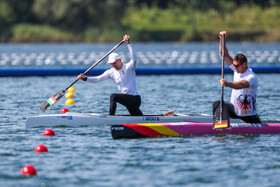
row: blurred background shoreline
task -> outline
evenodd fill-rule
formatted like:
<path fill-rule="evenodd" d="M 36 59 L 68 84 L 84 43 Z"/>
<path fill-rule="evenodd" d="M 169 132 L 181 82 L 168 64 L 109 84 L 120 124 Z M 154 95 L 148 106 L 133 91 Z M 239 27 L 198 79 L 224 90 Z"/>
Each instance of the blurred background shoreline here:
<path fill-rule="evenodd" d="M 10 0 L 0 0 L 0 43 L 40 43 L 44 42 L 51 43 L 90 43 L 95 42 L 102 43 L 119 41 L 125 33 L 131 35 L 133 41 L 140 41 L 167 42 L 165 41 L 182 42 L 201 41 L 205 42 L 218 41 L 217 33 L 222 30 L 228 30 L 230 34 L 229 41 L 257 42 L 280 42 L 280 0 L 268 0 L 264 1 L 256 0 L 227 0 L 210 0 L 206 2 L 201 0 L 159 0 L 155 1 L 149 0 L 123 0 L 119 1 L 109 0 L 100 1 L 90 0 L 70 0 L 66 1 L 44 0 L 26 0 L 22 1 Z"/>

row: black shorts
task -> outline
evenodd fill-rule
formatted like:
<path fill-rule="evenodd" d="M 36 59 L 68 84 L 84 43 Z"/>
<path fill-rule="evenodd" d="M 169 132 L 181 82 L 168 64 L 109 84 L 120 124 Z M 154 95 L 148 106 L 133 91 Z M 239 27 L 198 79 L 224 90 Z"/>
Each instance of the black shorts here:
<path fill-rule="evenodd" d="M 115 94 L 111 94 L 110 99 L 110 110 L 109 114 L 111 115 L 115 115 L 116 110 L 117 106 L 116 102 L 117 103 L 119 103 L 125 106 L 129 112 L 131 116 L 142 116 L 143 114 L 140 109 L 141 102 L 141 98 L 139 95 L 135 95 L 121 94 L 113 93 Z"/>

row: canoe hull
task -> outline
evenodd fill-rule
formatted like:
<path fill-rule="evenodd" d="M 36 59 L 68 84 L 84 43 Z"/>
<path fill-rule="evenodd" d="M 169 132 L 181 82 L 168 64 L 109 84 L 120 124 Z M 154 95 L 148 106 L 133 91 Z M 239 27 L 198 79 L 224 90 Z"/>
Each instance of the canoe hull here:
<path fill-rule="evenodd" d="M 130 138 L 153 137 L 176 136 L 204 135 L 227 134 L 280 134 L 280 124 L 278 123 L 259 124 L 251 123 L 231 123 L 229 128 L 225 129 L 213 129 L 213 123 L 208 123 L 186 122 L 180 122 L 178 123 L 149 123 L 131 124 L 113 125 L 111 128 L 112 137 L 115 139 L 124 138 Z"/>
<path fill-rule="evenodd" d="M 152 115 L 139 116 L 119 115 L 115 115 L 115 116 L 103 114 L 89 113 L 72 113 L 68 112 L 63 114 L 53 114 L 33 116 L 27 118 L 25 125 L 26 128 L 37 127 L 43 127 L 66 126 L 72 127 L 81 126 L 89 126 L 112 125 L 120 124 L 139 123 L 154 123 L 173 122 L 177 122 L 188 121 L 206 123 L 212 122 L 212 116 L 204 114 L 178 114 L 174 116 Z M 241 120 L 236 120 L 239 121 Z"/>

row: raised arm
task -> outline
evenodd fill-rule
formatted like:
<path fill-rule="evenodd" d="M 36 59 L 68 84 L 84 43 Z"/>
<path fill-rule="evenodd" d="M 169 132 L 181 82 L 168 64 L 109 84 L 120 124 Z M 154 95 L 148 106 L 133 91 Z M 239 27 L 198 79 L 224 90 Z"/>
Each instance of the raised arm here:
<path fill-rule="evenodd" d="M 229 55 L 226 45 L 226 39 L 223 41 L 225 41 L 225 49 L 224 53 L 225 57 L 225 61 L 228 66 L 231 66 L 233 64 L 233 60 L 231 56 Z M 222 56 L 222 37 L 225 36 L 225 39 L 227 37 L 227 33 L 226 31 L 222 31 L 219 33 L 220 41 L 219 48 L 220 56 Z"/>
<path fill-rule="evenodd" d="M 125 40 L 125 41 L 127 44 L 128 49 L 130 54 L 131 60 L 129 63 L 131 65 L 128 65 L 134 69 L 136 68 L 136 66 L 137 58 L 135 53 L 130 43 L 130 36 L 126 35 L 123 37 Z"/>

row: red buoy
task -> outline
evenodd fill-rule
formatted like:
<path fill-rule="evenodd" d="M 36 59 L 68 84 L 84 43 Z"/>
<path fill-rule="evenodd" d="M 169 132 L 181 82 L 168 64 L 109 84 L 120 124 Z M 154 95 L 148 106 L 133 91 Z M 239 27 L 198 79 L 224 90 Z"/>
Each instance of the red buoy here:
<path fill-rule="evenodd" d="M 55 136 L 55 134 L 53 130 L 51 129 L 46 129 L 43 134 L 43 136 Z"/>
<path fill-rule="evenodd" d="M 27 165 L 23 167 L 22 167 L 21 171 L 21 175 L 30 176 L 38 175 L 37 174 L 37 172 L 35 168 L 31 165 Z"/>
<path fill-rule="evenodd" d="M 44 152 L 48 152 L 48 150 L 46 146 L 42 145 L 39 145 L 35 147 L 34 152 L 39 152 L 37 153 Z"/>
<path fill-rule="evenodd" d="M 61 113 L 65 113 L 70 111 L 66 108 L 62 108 L 60 112 Z"/>

